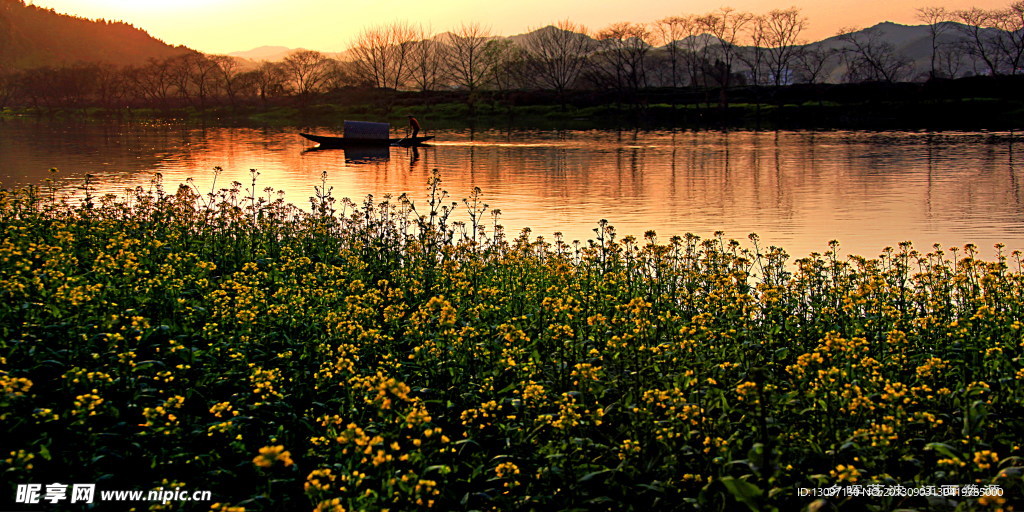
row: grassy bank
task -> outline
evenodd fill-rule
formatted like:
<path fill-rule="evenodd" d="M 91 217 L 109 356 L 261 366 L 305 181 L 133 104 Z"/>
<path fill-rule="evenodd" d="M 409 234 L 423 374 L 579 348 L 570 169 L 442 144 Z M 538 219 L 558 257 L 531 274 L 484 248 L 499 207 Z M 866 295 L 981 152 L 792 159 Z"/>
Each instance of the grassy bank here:
<path fill-rule="evenodd" d="M 384 121 L 404 127 L 406 115 L 416 115 L 430 129 L 474 127 L 478 128 L 605 129 L 623 128 L 864 129 L 1010 130 L 1024 129 L 1024 102 L 1020 96 L 1021 77 L 981 77 L 924 83 L 806 84 L 775 87 L 734 87 L 727 91 L 725 104 L 719 91 L 684 88 L 647 89 L 635 91 L 569 91 L 563 95 L 542 91 L 477 92 L 453 91 L 420 92 L 349 88 L 303 97 L 279 97 L 261 103 L 241 102 L 235 105 L 211 104 L 200 108 L 179 97 L 160 106 L 142 105 L 119 109 L 74 107 L 8 108 L 0 113 L 0 119 L 9 115 L 134 120 L 167 120 L 245 126 L 340 126 L 344 119 Z"/>
<path fill-rule="evenodd" d="M 435 174 L 423 202 L 396 198 L 338 203 L 319 187 L 307 214 L 253 188 L 201 195 L 189 189 L 141 194 L 128 201 L 94 198 L 74 207 L 51 203 L 45 193 L 5 192 L 0 197 L 0 430 L 5 438 L 3 503 L 11 503 L 16 483 L 95 482 L 99 489 L 210 489 L 217 510 L 618 510 L 893 510 L 992 510 L 1022 503 L 1020 431 L 1024 431 L 1024 281 L 1020 253 L 980 262 L 972 249 L 920 252 L 902 244 L 876 260 L 837 257 L 836 249 L 790 262 L 783 250 L 718 238 L 674 237 L 618 238 L 607 223 L 598 224 L 594 241 L 580 245 L 505 236 L 479 196 L 452 202 Z M 801 497 L 799 487 L 999 485 L 1003 497 Z M 208 503 L 170 503 L 166 509 L 210 510 Z M 100 509 L 124 510 L 125 503 L 104 503 Z"/>

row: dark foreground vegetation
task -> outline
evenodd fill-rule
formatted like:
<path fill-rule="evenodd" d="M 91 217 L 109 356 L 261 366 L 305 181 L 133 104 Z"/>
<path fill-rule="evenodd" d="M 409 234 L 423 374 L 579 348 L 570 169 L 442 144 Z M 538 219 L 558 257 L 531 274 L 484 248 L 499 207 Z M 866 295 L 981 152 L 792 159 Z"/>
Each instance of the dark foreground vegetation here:
<path fill-rule="evenodd" d="M 874 259 L 839 256 L 837 247 L 792 262 L 782 250 L 715 237 L 621 237 L 603 220 L 587 243 L 504 236 L 495 213 L 476 194 L 462 202 L 451 201 L 433 176 L 425 203 L 390 197 L 338 203 L 321 187 L 305 213 L 258 189 L 253 185 L 203 195 L 185 186 L 167 195 L 159 187 L 122 199 L 87 197 L 77 207 L 55 202 L 46 190 L 0 193 L 0 434 L 4 440 L 4 503 L 12 501 L 16 483 L 95 482 L 99 489 L 181 488 L 212 491 L 216 510 L 769 510 L 1005 510 L 1021 506 L 1024 420 L 1024 271 L 1019 251 L 980 261 L 973 247 L 921 252 L 904 243 Z M 1002 489 L 1002 497 L 800 497 L 797 489 L 899 484 L 910 488 L 949 485 Z M 177 509 L 209 509 L 211 503 L 172 503 Z M 100 509 L 124 510 L 126 503 L 100 503 Z"/>

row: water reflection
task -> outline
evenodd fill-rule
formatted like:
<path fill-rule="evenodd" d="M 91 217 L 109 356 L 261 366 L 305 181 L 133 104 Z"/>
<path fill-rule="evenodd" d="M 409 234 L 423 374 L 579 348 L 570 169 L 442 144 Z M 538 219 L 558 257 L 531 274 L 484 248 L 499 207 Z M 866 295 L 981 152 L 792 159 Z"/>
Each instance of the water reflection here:
<path fill-rule="evenodd" d="M 325 171 L 336 195 L 354 198 L 408 192 L 412 198 L 424 198 L 429 171 L 439 168 L 451 197 L 461 200 L 477 186 L 483 189 L 485 201 L 502 211 L 501 221 L 512 234 L 529 225 L 536 236 L 562 232 L 567 240 L 591 238 L 598 219 L 607 218 L 623 233 L 641 234 L 651 228 L 662 238 L 691 231 L 705 237 L 719 229 L 736 238 L 756 231 L 766 243 L 779 245 L 798 255 L 823 250 L 830 239 L 840 239 L 846 252 L 874 256 L 885 246 L 911 239 L 921 248 L 972 242 L 986 248 L 999 241 L 1024 250 L 1024 217 L 1019 170 L 1020 137 L 1010 133 L 808 132 L 745 132 L 527 131 L 439 132 L 431 147 L 381 148 L 374 155 L 345 150 L 307 151 L 312 145 L 288 129 L 212 128 L 104 123 L 72 124 L 29 121 L 0 121 L 0 178 L 5 186 L 38 182 L 57 166 L 64 182 L 78 182 L 86 172 L 96 175 L 104 191 L 115 192 L 134 186 L 148 186 L 154 172 L 161 172 L 169 188 L 192 177 L 200 191 L 210 190 L 213 166 L 226 169 L 217 186 L 234 181 L 248 183 L 249 168 L 261 171 L 259 186 L 285 190 L 290 200 L 302 204 Z"/>
<path fill-rule="evenodd" d="M 387 146 L 358 146 L 342 148 L 338 148 L 313 146 L 303 150 L 302 153 L 323 152 L 337 152 L 344 153 L 346 164 L 363 164 L 375 162 L 385 162 L 390 160 L 390 148 Z"/>

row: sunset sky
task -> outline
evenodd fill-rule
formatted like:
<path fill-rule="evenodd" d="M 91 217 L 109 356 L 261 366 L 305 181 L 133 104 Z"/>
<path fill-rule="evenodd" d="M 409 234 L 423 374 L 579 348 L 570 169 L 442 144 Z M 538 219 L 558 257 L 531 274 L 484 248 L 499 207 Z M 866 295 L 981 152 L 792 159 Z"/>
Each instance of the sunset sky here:
<path fill-rule="evenodd" d="M 833 35 L 842 27 L 865 27 L 884 21 L 918 25 L 914 10 L 924 6 L 1002 8 L 1010 4 L 1009 0 L 845 0 L 831 2 L 750 0 L 696 0 L 685 2 L 657 0 L 521 0 L 502 2 L 479 0 L 437 0 L 433 1 L 389 0 L 363 1 L 303 0 L 39 0 L 28 3 L 83 17 L 125 21 L 170 44 L 187 46 L 208 53 L 225 53 L 269 45 L 330 51 L 343 51 L 359 31 L 366 27 L 400 21 L 420 23 L 436 32 L 448 30 L 463 22 L 478 22 L 500 35 L 514 35 L 567 18 L 595 30 L 618 21 L 647 22 L 674 15 L 705 13 L 726 6 L 745 11 L 763 12 L 776 8 L 799 7 L 810 22 L 804 36 L 809 42 Z"/>

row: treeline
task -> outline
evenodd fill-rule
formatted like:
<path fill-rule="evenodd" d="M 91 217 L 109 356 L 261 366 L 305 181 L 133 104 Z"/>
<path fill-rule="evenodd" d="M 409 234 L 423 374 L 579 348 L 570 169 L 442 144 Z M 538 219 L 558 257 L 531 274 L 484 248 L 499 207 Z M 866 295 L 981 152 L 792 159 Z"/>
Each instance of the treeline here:
<path fill-rule="evenodd" d="M 254 63 L 230 57 L 193 53 L 148 61 L 145 65 L 119 66 L 94 64 L 39 68 L 0 75 L 0 106 L 68 107 L 95 106 L 207 107 L 214 105 L 264 105 L 281 100 L 310 100 L 317 95 L 352 88 L 372 88 L 387 91 L 466 91 L 471 103 L 483 90 L 492 96 L 518 91 L 548 91 L 565 103 L 568 91 L 611 91 L 621 100 L 642 102 L 645 91 L 675 88 L 705 92 L 704 101 L 726 104 L 728 89 L 737 86 L 779 86 L 833 82 L 888 82 L 983 75 L 1016 75 L 1024 72 L 1024 1 L 1016 1 L 1004 9 L 948 11 L 941 8 L 920 8 L 919 17 L 926 25 L 930 47 L 929 69 L 921 71 L 885 35 L 885 24 L 863 30 L 845 29 L 834 38 L 808 45 L 801 37 L 809 23 L 797 7 L 756 14 L 725 8 L 701 15 L 675 16 L 649 23 L 616 23 L 595 32 L 568 20 L 518 36 L 498 38 L 480 24 L 468 23 L 438 35 L 403 21 L 364 29 L 340 59 L 310 50 L 296 51 L 282 61 Z"/>
<path fill-rule="evenodd" d="M 118 66 L 107 64 L 84 64 L 60 67 L 42 67 L 0 76 L 0 108 L 11 105 L 41 108 L 98 106 L 107 108 L 146 107 L 167 108 L 192 106 L 202 108 L 217 105 L 250 104 L 261 99 L 265 101 L 293 94 L 293 83 L 304 88 L 307 75 L 301 63 L 308 55 L 298 54 L 288 58 L 299 67 L 290 67 L 285 63 L 265 63 L 254 69 L 242 69 L 243 61 L 228 56 L 209 56 L 197 53 L 163 59 L 152 59 L 143 66 Z M 318 61 L 327 62 L 316 52 L 307 52 Z"/>

